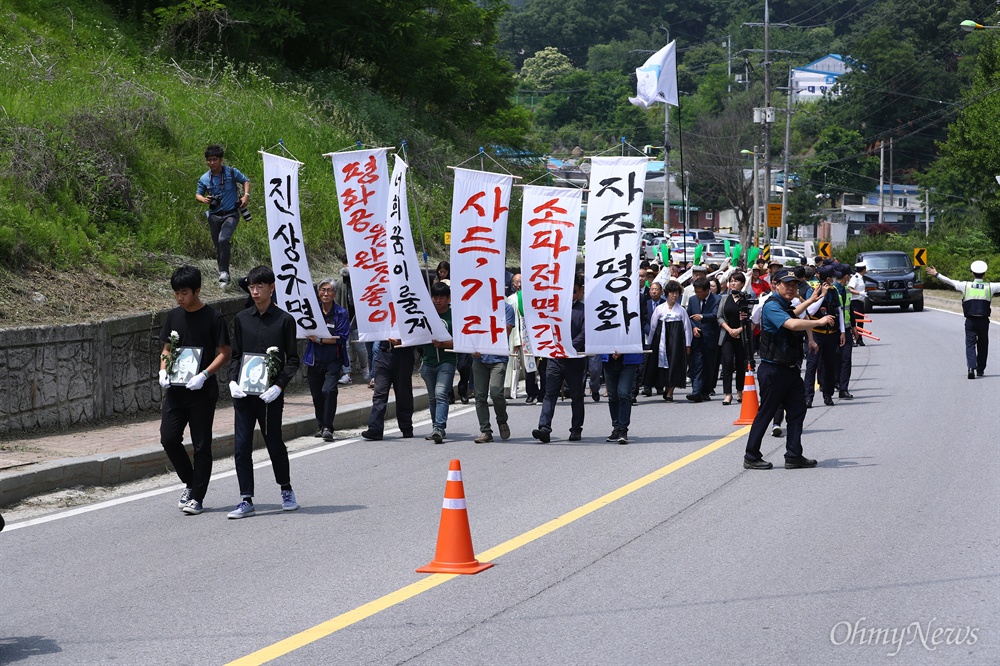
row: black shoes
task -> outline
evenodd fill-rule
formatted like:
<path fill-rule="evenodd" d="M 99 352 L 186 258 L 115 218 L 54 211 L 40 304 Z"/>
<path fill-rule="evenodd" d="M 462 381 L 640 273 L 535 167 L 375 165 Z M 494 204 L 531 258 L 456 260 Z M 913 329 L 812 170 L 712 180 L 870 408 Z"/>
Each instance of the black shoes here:
<path fill-rule="evenodd" d="M 642 395 L 645 397 L 651 397 L 652 395 L 652 390 L 651 388 L 647 388 L 642 391 Z"/>
<path fill-rule="evenodd" d="M 701 395 L 702 400 L 707 402 L 712 400 L 711 395 L 712 394 L 705 393 Z"/>
<path fill-rule="evenodd" d="M 619 429 L 613 429 L 610 435 L 604 440 L 609 443 L 617 442 L 619 439 Z"/>
<path fill-rule="evenodd" d="M 365 439 L 371 441 L 377 441 L 382 440 L 383 436 L 381 433 L 377 433 L 371 430 L 372 429 L 367 429 L 360 434 Z"/>
<path fill-rule="evenodd" d="M 687 400 L 694 403 L 699 403 L 703 401 L 703 397 L 701 395 L 693 394 L 688 394 L 686 397 Z"/>
<path fill-rule="evenodd" d="M 832 396 L 824 396 L 824 405 L 829 406 L 834 406 L 834 402 Z"/>
<path fill-rule="evenodd" d="M 773 468 L 773 464 L 763 459 L 759 460 L 751 460 L 744 458 L 743 465 L 744 469 L 755 470 L 769 470 Z"/>
<path fill-rule="evenodd" d="M 532 437 L 539 441 L 543 443 L 549 443 L 550 439 L 550 431 L 542 429 L 536 429 L 532 431 Z"/>
<path fill-rule="evenodd" d="M 795 458 L 785 458 L 785 468 L 790 469 L 813 468 L 817 466 L 817 460 L 807 458 L 803 456 Z"/>
<path fill-rule="evenodd" d="M 323 440 L 327 442 L 334 442 L 334 434 L 330 429 L 324 428 L 321 435 Z"/>
<path fill-rule="evenodd" d="M 979 377 L 983 377 L 984 375 L 984 370 L 981 370 L 977 369 L 976 371 L 976 375 Z"/>
<path fill-rule="evenodd" d="M 619 436 L 617 441 L 619 445 L 627 445 L 628 443 L 627 433 L 627 429 L 623 429 L 619 431 Z"/>
<path fill-rule="evenodd" d="M 592 391 L 592 398 L 594 402 L 599 402 L 601 397 L 599 391 Z"/>
<path fill-rule="evenodd" d="M 848 391 L 844 390 L 839 392 L 839 397 L 842 399 L 851 400 L 855 397 Z"/>
<path fill-rule="evenodd" d="M 812 398 L 810 398 L 806 400 L 806 405 L 805 405 L 807 409 L 811 409 L 813 405 L 812 404 Z"/>
<path fill-rule="evenodd" d="M 970 379 L 971 380 L 975 378 L 975 374 L 976 370 L 973 368 L 969 368 L 968 373 L 968 379 Z"/>
<path fill-rule="evenodd" d="M 568 440 L 571 441 L 581 441 L 582 437 L 582 430 L 570 430 L 570 434 Z"/>
<path fill-rule="evenodd" d="M 531 405 L 536 403 L 537 401 L 538 400 L 534 397 L 529 397 L 525 400 L 525 404 Z"/>
<path fill-rule="evenodd" d="M 407 430 L 409 431 L 402 431 L 401 435 L 403 439 L 404 438 L 413 438 L 414 434 L 412 430 Z"/>

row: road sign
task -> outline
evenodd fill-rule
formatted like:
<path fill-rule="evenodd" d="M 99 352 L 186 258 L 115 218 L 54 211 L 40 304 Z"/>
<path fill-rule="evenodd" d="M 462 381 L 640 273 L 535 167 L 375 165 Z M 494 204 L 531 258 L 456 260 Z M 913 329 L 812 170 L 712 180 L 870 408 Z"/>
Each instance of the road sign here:
<path fill-rule="evenodd" d="M 450 245 L 451 237 L 451 232 L 444 232 L 444 244 L 446 245 Z"/>
<path fill-rule="evenodd" d="M 819 255 L 825 258 L 832 258 L 831 242 L 823 242 L 819 242 L 818 247 Z"/>
<path fill-rule="evenodd" d="M 768 262 L 770 261 L 770 246 L 771 245 L 767 244 L 763 246 L 760 257 L 763 261 Z"/>
<path fill-rule="evenodd" d="M 927 248 L 915 248 L 913 252 L 913 262 L 915 266 L 927 266 Z"/>
<path fill-rule="evenodd" d="M 767 203 L 767 224 L 768 228 L 781 228 L 782 209 L 782 205 L 777 203 Z"/>

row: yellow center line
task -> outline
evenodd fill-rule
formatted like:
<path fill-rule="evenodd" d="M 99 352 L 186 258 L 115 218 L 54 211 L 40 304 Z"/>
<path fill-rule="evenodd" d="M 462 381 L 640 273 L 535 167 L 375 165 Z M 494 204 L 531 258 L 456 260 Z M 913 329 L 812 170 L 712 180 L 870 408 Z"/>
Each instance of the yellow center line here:
<path fill-rule="evenodd" d="M 458 574 L 433 574 L 315 626 L 230 663 L 226 666 L 259 666 L 327 636 L 440 585 L 458 576 Z M 746 426 L 665 466 L 537 527 L 477 555 L 477 560 L 486 561 L 498 558 L 553 532 L 658 480 L 719 449 L 748 433 L 751 426 Z"/>

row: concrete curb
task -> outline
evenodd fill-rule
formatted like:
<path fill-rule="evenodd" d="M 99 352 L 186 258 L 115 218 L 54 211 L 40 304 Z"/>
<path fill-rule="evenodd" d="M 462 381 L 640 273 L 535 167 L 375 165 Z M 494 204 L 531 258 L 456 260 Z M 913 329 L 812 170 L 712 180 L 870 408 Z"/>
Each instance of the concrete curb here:
<path fill-rule="evenodd" d="M 101 454 L 44 462 L 23 470 L 16 470 L 0 475 L 0 507 L 8 506 L 29 497 L 61 489 L 79 486 L 111 486 L 166 472 L 173 472 L 163 448 L 156 444 L 114 454 Z M 367 425 L 371 407 L 370 402 L 347 405 L 339 409 L 334 424 L 335 429 L 349 429 Z M 281 432 L 286 441 L 315 433 L 316 423 L 314 416 L 298 416 L 284 419 Z M 234 453 L 234 432 L 217 433 L 213 438 L 212 450 L 214 459 L 231 458 Z M 425 409 L 429 404 L 427 392 L 414 390 L 414 410 Z M 396 404 L 393 396 L 387 407 L 386 419 L 395 418 Z M 259 429 L 254 433 L 254 450 L 265 446 Z M 324 444 L 323 440 L 317 439 L 317 446 Z M 187 446 L 189 453 L 192 447 L 188 442 Z"/>

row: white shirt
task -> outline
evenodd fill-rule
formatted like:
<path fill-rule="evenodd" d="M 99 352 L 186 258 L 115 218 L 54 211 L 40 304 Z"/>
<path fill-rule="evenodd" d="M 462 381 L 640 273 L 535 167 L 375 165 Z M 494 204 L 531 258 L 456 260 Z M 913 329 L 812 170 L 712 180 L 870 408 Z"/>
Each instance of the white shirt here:
<path fill-rule="evenodd" d="M 655 333 L 657 325 L 661 321 L 665 322 L 680 321 L 684 324 L 685 338 L 685 346 L 690 347 L 692 342 L 693 334 L 690 319 L 686 310 L 680 305 L 679 300 L 671 308 L 668 302 L 664 302 L 655 308 L 651 316 L 649 338 L 646 344 L 652 344 L 652 339 Z M 664 368 L 669 367 L 666 352 L 666 335 L 661 333 L 658 354 L 658 366 Z"/>
<path fill-rule="evenodd" d="M 858 292 L 857 294 L 852 294 L 852 298 L 855 298 L 863 303 L 867 298 L 865 284 L 863 276 L 859 273 L 854 273 L 851 277 L 847 284 L 847 287 Z"/>

